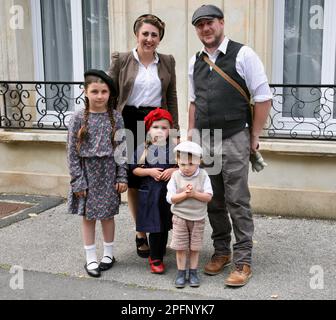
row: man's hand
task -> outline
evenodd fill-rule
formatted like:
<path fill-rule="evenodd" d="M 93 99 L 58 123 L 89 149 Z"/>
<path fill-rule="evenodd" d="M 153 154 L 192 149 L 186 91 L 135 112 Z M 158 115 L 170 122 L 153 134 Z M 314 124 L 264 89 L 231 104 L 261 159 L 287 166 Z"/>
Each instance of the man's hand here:
<path fill-rule="evenodd" d="M 192 141 L 192 134 L 193 130 L 195 127 L 195 103 L 191 102 L 189 107 L 188 122 L 188 132 L 187 139 L 188 141 Z"/>
<path fill-rule="evenodd" d="M 271 100 L 267 100 L 269 101 L 260 102 L 256 102 L 253 111 L 253 120 L 251 136 L 251 153 L 253 153 L 257 152 L 259 145 L 259 137 L 262 133 L 263 128 L 267 121 L 271 107 Z"/>
<path fill-rule="evenodd" d="M 259 136 L 257 136 L 251 135 L 251 152 L 252 154 L 256 153 L 259 148 Z"/>

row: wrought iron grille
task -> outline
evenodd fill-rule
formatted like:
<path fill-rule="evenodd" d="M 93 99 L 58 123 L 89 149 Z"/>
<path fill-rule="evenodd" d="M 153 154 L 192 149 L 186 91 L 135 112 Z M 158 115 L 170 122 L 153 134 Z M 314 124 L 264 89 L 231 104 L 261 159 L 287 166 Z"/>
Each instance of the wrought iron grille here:
<path fill-rule="evenodd" d="M 316 139 L 329 140 L 336 139 L 336 85 L 271 85 L 273 96 L 272 107 L 267 125 L 264 129 L 264 137 L 271 138 L 304 139 Z"/>
<path fill-rule="evenodd" d="M 0 128 L 17 129 L 59 130 L 66 130 L 68 122 L 74 110 L 84 105 L 83 83 L 77 82 L 70 83 L 50 82 L 0 82 Z"/>
<path fill-rule="evenodd" d="M 67 130 L 67 124 L 74 110 L 84 106 L 83 83 L 39 82 L 0 82 L 0 128 L 17 129 L 62 130 Z M 264 129 L 264 137 L 268 138 L 336 140 L 336 85 L 271 85 L 274 98 L 268 122 Z"/>

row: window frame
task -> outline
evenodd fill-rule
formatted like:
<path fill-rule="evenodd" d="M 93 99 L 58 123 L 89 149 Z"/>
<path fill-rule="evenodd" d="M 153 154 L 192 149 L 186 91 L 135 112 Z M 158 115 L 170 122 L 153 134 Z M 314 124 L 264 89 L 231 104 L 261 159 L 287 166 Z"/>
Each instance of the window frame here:
<path fill-rule="evenodd" d="M 325 0 L 323 14 L 324 18 L 323 27 L 322 63 L 321 72 L 321 85 L 329 85 L 334 83 L 336 78 L 336 33 L 333 31 L 336 30 L 336 20 L 333 14 L 336 10 L 336 1 L 332 0 Z M 274 2 L 273 50 L 272 71 L 272 83 L 277 84 L 283 84 L 284 56 L 285 7 L 285 0 L 278 0 Z M 293 118 L 287 117 L 282 115 L 277 118 L 279 122 L 284 124 L 285 128 L 281 130 L 275 130 L 277 135 L 288 134 L 287 127 L 289 131 L 294 122 Z M 333 97 L 328 93 L 327 88 L 322 87 L 321 92 L 322 96 L 327 95 L 328 100 L 334 101 L 331 104 L 332 113 L 336 110 L 332 106 L 335 102 L 336 97 Z M 306 125 L 302 125 L 302 129 L 299 130 L 300 134 L 310 134 L 310 125 L 307 123 Z M 332 118 L 326 122 L 329 124 L 336 125 L 336 115 L 332 114 Z M 311 123 L 318 123 L 317 119 L 313 118 L 305 118 Z M 281 106 L 275 104 L 275 110 L 283 110 Z M 278 89 L 277 93 L 281 95 L 283 94 L 283 89 Z M 324 117 L 323 110 L 319 116 Z M 273 103 L 277 104 L 276 99 Z M 324 102 L 323 97 L 321 102 Z M 272 111 L 275 115 L 274 110 Z"/>
<path fill-rule="evenodd" d="M 84 53 L 82 11 L 82 0 L 70 0 L 71 10 L 72 41 L 72 54 L 73 76 L 73 82 L 83 82 L 84 66 Z M 45 82 L 43 42 L 42 25 L 42 19 L 41 0 L 30 0 L 32 15 L 31 13 L 32 20 L 34 63 L 34 67 L 35 81 Z M 51 125 L 54 121 L 54 117 L 58 112 L 50 110 L 48 112 L 49 116 L 44 116 L 43 124 L 47 126 Z M 66 117 L 82 107 L 75 104 L 73 110 L 70 110 L 65 113 Z M 78 87 L 74 87 L 74 97 L 78 96 L 82 93 Z M 45 88 L 41 89 L 41 93 L 45 95 Z M 37 124 L 40 119 L 36 119 L 34 124 Z"/>

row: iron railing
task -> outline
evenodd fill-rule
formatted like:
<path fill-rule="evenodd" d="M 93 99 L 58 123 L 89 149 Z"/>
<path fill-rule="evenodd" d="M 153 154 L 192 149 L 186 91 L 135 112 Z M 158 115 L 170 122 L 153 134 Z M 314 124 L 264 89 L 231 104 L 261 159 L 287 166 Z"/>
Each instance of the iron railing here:
<path fill-rule="evenodd" d="M 84 105 L 83 82 L 0 82 L 0 128 L 17 129 L 62 130 L 67 130 L 67 124 L 73 111 Z M 272 92 L 274 97 L 268 122 L 264 129 L 264 138 L 271 138 L 336 140 L 336 85 L 271 85 Z"/>
<path fill-rule="evenodd" d="M 61 130 L 67 130 L 67 124 L 74 110 L 80 107 L 84 106 L 84 101 L 83 84 L 80 82 L 62 83 L 64 82 L 0 82 L 0 128 L 15 129 Z"/>
<path fill-rule="evenodd" d="M 264 137 L 269 138 L 306 139 L 336 140 L 336 85 L 271 85 L 273 96 L 272 107 L 267 125 L 264 129 Z"/>

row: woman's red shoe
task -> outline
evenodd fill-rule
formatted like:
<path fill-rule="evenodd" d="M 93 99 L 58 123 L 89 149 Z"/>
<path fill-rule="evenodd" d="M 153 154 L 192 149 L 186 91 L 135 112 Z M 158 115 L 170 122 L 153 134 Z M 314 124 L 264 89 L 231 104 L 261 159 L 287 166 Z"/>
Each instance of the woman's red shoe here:
<path fill-rule="evenodd" d="M 164 273 L 165 269 L 165 267 L 162 261 L 163 260 L 155 259 L 157 260 L 152 260 L 149 256 L 149 260 L 151 271 L 151 273 L 157 274 L 161 274 Z"/>

